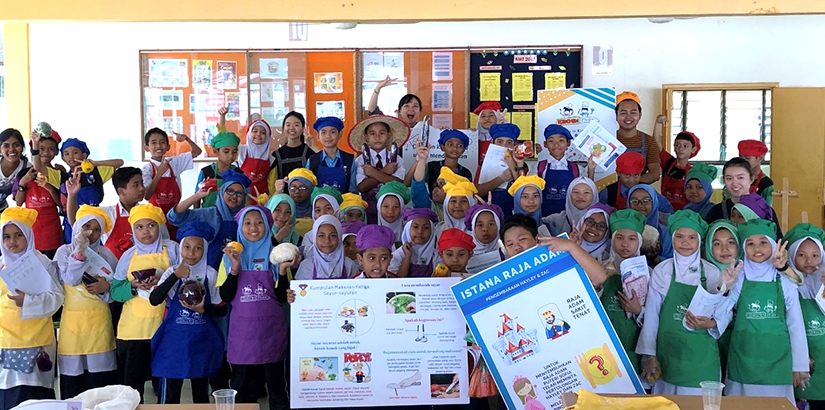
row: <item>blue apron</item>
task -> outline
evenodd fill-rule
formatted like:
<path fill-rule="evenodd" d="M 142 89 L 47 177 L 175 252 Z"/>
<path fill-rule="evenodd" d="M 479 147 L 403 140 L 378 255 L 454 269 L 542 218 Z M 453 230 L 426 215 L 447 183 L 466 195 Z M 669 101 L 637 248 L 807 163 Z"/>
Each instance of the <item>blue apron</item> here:
<path fill-rule="evenodd" d="M 349 181 L 346 174 L 346 166 L 343 165 L 343 158 L 335 158 L 335 166 L 331 167 L 327 166 L 325 159 L 322 159 L 318 168 L 318 173 L 317 178 L 319 186 L 328 185 L 343 193 L 349 192 Z"/>
<path fill-rule="evenodd" d="M 225 343 L 223 335 L 211 317 L 183 308 L 175 291 L 165 319 L 151 340 L 152 360 L 151 366 L 153 377 L 160 377 L 174 379 L 194 379 L 203 378 L 215 375 L 221 368 Z M 205 306 L 211 306 L 211 299 L 208 279 L 204 279 L 205 293 Z M 180 279 L 179 286 L 183 283 Z"/>
<path fill-rule="evenodd" d="M 576 166 L 574 163 L 568 162 L 568 170 L 556 170 L 546 169 L 543 178 L 546 182 L 545 187 L 542 193 L 542 216 L 546 216 L 564 211 L 566 203 L 566 195 L 569 184 L 574 180 L 574 172 L 571 168 Z"/>
<path fill-rule="evenodd" d="M 223 249 L 225 245 L 237 239 L 238 224 L 234 220 L 224 220 L 218 212 L 218 218 L 221 219 L 219 228 L 214 240 L 209 245 L 207 252 L 207 264 L 216 270 L 220 270 L 220 265 L 224 254 Z"/>
<path fill-rule="evenodd" d="M 500 206 L 503 212 L 505 218 L 513 214 L 514 210 L 514 198 L 510 195 L 506 189 L 495 188 L 491 191 L 492 195 L 492 203 Z"/>

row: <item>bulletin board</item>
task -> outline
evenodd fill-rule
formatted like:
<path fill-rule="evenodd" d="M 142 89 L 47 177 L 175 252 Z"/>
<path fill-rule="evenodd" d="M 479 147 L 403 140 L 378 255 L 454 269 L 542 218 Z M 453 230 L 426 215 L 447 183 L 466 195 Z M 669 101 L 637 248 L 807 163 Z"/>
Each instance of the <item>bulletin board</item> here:
<path fill-rule="evenodd" d="M 469 74 L 469 117 L 470 127 L 475 128 L 478 117 L 471 111 L 484 101 L 498 101 L 508 112 L 508 121 L 517 125 L 522 130 L 520 139 L 536 141 L 537 134 L 535 108 L 538 90 L 562 88 L 582 88 L 582 45 L 572 46 L 520 47 L 512 48 L 482 49 L 470 49 Z"/>

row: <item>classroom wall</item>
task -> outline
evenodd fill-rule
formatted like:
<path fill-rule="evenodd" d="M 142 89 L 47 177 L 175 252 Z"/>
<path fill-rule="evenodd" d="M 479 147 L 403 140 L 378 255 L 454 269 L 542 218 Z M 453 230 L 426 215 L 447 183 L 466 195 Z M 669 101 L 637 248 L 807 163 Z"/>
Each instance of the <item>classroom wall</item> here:
<path fill-rule="evenodd" d="M 781 86 L 808 87 L 825 87 L 825 76 L 821 76 L 821 67 L 825 66 L 825 53 L 812 46 L 812 39 L 825 38 L 825 16 L 751 16 L 724 18 L 713 17 L 679 20 L 656 25 L 643 18 L 628 19 L 391 24 L 362 24 L 351 30 L 339 30 L 327 24 L 309 25 L 309 40 L 305 42 L 288 42 L 288 25 L 283 23 L 34 23 L 30 24 L 31 116 L 33 122 L 48 121 L 65 136 L 85 138 L 97 157 L 107 156 L 106 139 L 127 135 L 134 136 L 133 153 L 139 158 L 139 136 L 141 128 L 139 50 L 167 49 L 338 48 L 533 46 L 571 44 L 584 44 L 584 85 L 590 87 L 612 87 L 638 92 L 643 102 L 644 115 L 640 129 L 651 130 L 655 116 L 661 109 L 661 85 L 672 83 L 779 82 Z M 614 45 L 614 75 L 592 76 L 589 66 L 593 45 Z M 184 175 L 184 195 L 193 191 L 196 171 Z M 781 138 L 776 136 L 773 143 L 781 145 Z M 809 153 L 819 159 L 823 153 Z"/>

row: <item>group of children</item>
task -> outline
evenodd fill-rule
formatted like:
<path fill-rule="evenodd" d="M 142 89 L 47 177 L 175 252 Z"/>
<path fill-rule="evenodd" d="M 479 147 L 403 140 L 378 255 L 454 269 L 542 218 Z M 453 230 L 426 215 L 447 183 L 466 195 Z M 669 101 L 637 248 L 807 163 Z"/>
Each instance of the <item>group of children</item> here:
<path fill-rule="evenodd" d="M 700 381 L 725 379 L 729 395 L 770 395 L 808 400 L 813 410 L 825 406 L 825 376 L 810 371 L 809 364 L 825 356 L 825 316 L 815 301 L 820 286 L 824 231 L 803 223 L 782 236 L 769 203 L 769 180 L 754 169 L 763 161 L 766 148 L 758 140 L 740 143 L 740 155 L 724 164 L 725 202 L 709 203 L 717 168 L 687 161 L 699 150 L 699 138 L 688 132 L 676 136 L 675 157 L 661 151 L 662 193 L 639 181 L 647 163 L 643 155 L 631 149 L 617 159 L 618 181 L 599 191 L 593 179 L 595 165 L 567 161 L 572 134 L 560 125 L 548 125 L 541 137 L 550 157 L 533 169 L 511 154 L 505 158 L 506 171 L 491 181 L 478 182 L 458 161 L 470 142 L 465 133 L 442 129 L 439 141 L 445 159 L 429 162 L 430 145 L 417 141 L 412 169 L 405 171 L 399 152 L 409 137 L 409 124 L 396 117 L 376 115 L 357 123 L 347 136 L 354 155 L 337 149 L 345 127 L 339 118 L 319 118 L 313 125 L 321 148 L 315 153 L 303 138 L 311 138 L 301 113 L 289 113 L 282 125 L 287 144 L 274 150 L 273 132 L 264 120 L 251 121 L 243 142 L 222 123 L 210 144 L 218 161 L 201 169 L 195 193 L 184 199 L 180 178 L 202 151 L 186 135 L 174 135 L 178 142 L 190 144 L 190 151 L 169 158 L 169 136 L 158 128 L 147 131 L 143 145 L 151 158 L 142 170 L 123 166 L 120 160 L 92 161 L 83 141 L 31 133 L 31 165 L 23 155 L 24 139 L 15 129 L 0 132 L 0 172 L 13 180 L 11 192 L 19 206 L 0 213 L 4 268 L 31 252 L 53 279 L 49 292 L 27 296 L 0 283 L 0 410 L 9 408 L 26 399 L 54 397 L 52 363 L 56 353 L 62 398 L 117 381 L 142 391 L 151 378 L 161 403 L 179 403 L 182 381 L 190 378 L 194 403 L 209 402 L 209 388 L 233 387 L 242 402 L 254 402 L 265 384 L 271 409 L 288 409 L 288 302 L 294 299 L 289 280 L 470 276 L 537 245 L 571 253 L 594 285 L 635 369 L 656 393 L 698 394 Z M 480 140 L 512 150 L 521 141 L 518 126 L 501 122 L 500 107 L 487 103 L 478 108 Z M 645 255 L 651 280 L 646 300 L 622 291 L 620 265 L 625 259 Z M 693 315 L 687 308 L 699 286 L 717 302 L 710 316 Z M 102 207 L 102 184 L 110 178 L 118 193 L 118 204 Z M 89 260 L 104 260 L 113 274 L 89 276 Z M 55 341 L 51 316 L 62 306 L 59 339 Z M 59 151 L 68 169 L 51 163 Z"/>

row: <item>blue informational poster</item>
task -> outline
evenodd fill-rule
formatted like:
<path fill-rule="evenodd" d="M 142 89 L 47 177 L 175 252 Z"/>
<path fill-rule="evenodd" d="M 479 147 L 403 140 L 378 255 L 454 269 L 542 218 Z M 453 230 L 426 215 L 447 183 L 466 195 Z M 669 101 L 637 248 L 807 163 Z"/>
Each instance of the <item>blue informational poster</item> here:
<path fill-rule="evenodd" d="M 452 286 L 452 291 L 478 344 L 509 410 L 527 410 L 562 409 L 561 393 L 584 389 L 599 393 L 645 393 L 586 273 L 568 252 L 555 253 L 542 246 L 537 246 Z"/>

